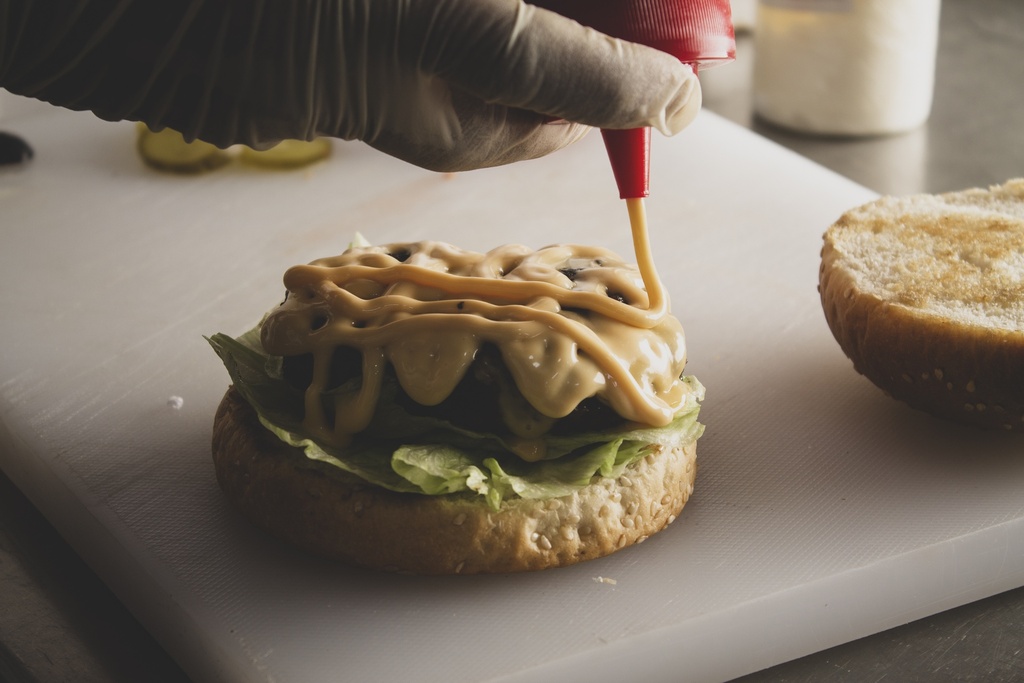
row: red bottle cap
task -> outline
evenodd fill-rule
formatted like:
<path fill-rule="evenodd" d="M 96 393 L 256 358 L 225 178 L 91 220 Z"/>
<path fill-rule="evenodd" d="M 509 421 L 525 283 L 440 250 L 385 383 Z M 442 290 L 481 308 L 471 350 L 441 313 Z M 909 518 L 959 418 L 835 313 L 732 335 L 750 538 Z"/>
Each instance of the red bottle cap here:
<path fill-rule="evenodd" d="M 533 4 L 556 12 L 614 37 L 651 46 L 673 55 L 684 62 L 708 67 L 711 63 L 732 61 L 735 57 L 735 38 L 729 0 L 536 0 Z"/>
<path fill-rule="evenodd" d="M 651 46 L 673 55 L 696 68 L 732 61 L 735 57 L 735 37 L 729 0 L 531 0 L 537 5 L 566 16 L 614 37 Z M 650 129 L 636 129 L 636 131 L 602 131 L 621 198 L 647 197 L 649 193 Z"/>

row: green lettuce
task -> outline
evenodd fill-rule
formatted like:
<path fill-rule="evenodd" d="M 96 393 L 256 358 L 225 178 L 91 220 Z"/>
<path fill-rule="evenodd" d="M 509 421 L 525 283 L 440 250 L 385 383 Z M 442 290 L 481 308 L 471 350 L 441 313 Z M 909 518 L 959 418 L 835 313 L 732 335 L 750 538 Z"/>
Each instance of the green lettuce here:
<path fill-rule="evenodd" d="M 496 510 L 506 498 L 542 499 L 563 496 L 588 485 L 594 476 L 617 477 L 631 463 L 644 456 L 654 443 L 669 448 L 688 444 L 699 438 L 705 428 L 696 420 L 705 388 L 693 377 L 684 377 L 691 390 L 671 423 L 664 427 L 639 426 L 544 438 L 544 459 L 529 463 L 515 455 L 514 446 L 497 434 L 467 430 L 440 419 L 407 413 L 394 398 L 399 390 L 393 377 L 386 378 L 374 417 L 367 429 L 355 436 L 351 444 L 341 449 L 320 445 L 303 433 L 304 392 L 283 380 L 282 359 L 265 353 L 261 347 L 258 327 L 237 338 L 218 333 L 206 339 L 221 358 L 237 390 L 255 408 L 263 425 L 284 442 L 303 449 L 307 457 L 339 468 L 389 490 L 430 495 L 461 493 L 480 495 Z M 358 388 L 348 384 L 333 391 L 352 391 Z"/>

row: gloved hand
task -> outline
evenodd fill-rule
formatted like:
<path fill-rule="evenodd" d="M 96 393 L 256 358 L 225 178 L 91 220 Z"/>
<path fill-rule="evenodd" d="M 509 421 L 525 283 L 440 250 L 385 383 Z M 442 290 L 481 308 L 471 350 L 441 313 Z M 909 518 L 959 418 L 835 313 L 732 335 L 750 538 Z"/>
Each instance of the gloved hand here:
<path fill-rule="evenodd" d="M 142 120 L 154 128 L 170 127 L 222 147 L 240 143 L 263 149 L 280 140 L 327 136 L 361 140 L 389 154 L 432 170 L 462 170 L 497 165 L 545 155 L 578 139 L 591 126 L 616 129 L 649 126 L 671 135 L 690 123 L 700 107 L 700 86 L 691 69 L 665 53 L 640 45 L 617 41 L 551 12 L 514 0 L 198 0 L 188 3 L 145 0 L 0 0 L 0 87 L 74 109 L 88 109 L 107 120 Z"/>

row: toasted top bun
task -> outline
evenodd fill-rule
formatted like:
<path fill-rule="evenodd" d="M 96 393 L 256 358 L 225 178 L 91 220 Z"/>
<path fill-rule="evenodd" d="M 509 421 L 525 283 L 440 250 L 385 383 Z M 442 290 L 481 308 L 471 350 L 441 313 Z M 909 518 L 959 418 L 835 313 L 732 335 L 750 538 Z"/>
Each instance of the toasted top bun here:
<path fill-rule="evenodd" d="M 1024 179 L 1016 179 L 996 187 L 936 195 L 885 197 L 847 212 L 825 232 L 819 278 L 819 289 L 825 316 L 837 341 L 859 371 L 892 396 L 934 415 L 984 427 L 1024 431 Z"/>
<path fill-rule="evenodd" d="M 250 520 L 273 535 L 313 553 L 375 569 L 421 574 L 464 574 L 518 572 L 562 566 L 606 555 L 641 541 L 673 521 L 692 493 L 695 474 L 695 442 L 684 449 L 653 448 L 650 454 L 629 466 L 617 480 L 596 476 L 590 485 L 570 495 L 543 500 L 506 499 L 497 512 L 488 507 L 480 496 L 459 494 L 436 496 L 392 492 L 367 483 L 336 468 L 308 459 L 301 450 L 284 444 L 260 423 L 255 412 L 234 388 L 228 390 L 214 418 L 213 455 L 217 478 L 228 499 Z"/>

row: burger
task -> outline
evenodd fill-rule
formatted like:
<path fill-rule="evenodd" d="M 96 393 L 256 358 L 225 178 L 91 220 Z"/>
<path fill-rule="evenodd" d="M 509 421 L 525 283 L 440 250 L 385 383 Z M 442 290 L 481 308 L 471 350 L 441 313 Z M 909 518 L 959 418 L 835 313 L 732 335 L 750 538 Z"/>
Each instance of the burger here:
<path fill-rule="evenodd" d="M 687 358 L 683 330 L 650 276 L 605 248 L 562 244 L 537 249 L 508 244 L 480 254 L 437 241 L 372 246 L 361 239 L 340 255 L 289 268 L 284 276 L 285 298 L 240 338 L 217 333 L 207 339 L 227 367 L 231 382 L 214 419 L 213 456 L 217 479 L 228 500 L 258 527 L 307 551 L 368 568 L 420 574 L 475 574 L 540 570 L 600 557 L 640 542 L 673 522 L 693 491 L 702 385 L 683 371 Z"/>

